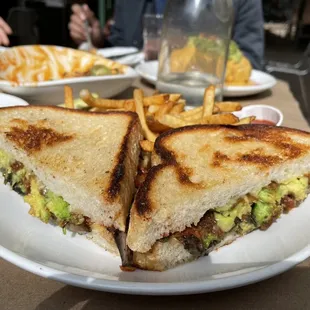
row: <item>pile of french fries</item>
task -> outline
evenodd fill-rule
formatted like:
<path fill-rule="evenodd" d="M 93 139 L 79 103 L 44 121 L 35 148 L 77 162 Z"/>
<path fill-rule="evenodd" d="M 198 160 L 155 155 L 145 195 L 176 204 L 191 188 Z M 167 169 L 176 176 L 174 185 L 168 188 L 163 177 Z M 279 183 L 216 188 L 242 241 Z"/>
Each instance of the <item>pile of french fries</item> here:
<path fill-rule="evenodd" d="M 149 97 L 145 97 L 141 89 L 134 90 L 134 98 L 126 100 L 117 100 L 111 99 L 95 98 L 89 91 L 84 89 L 80 93 L 80 97 L 89 107 L 91 112 L 120 111 L 129 111 L 136 112 L 139 116 L 144 136 L 147 141 L 142 143 L 142 147 L 145 151 L 152 149 L 153 143 L 159 134 L 170 129 L 199 124 L 234 125 L 250 124 L 256 117 L 252 116 L 240 119 L 231 112 L 239 111 L 243 108 L 239 102 L 215 102 L 215 86 L 209 86 L 204 93 L 203 105 L 192 109 L 186 109 L 186 101 L 182 98 L 180 94 L 155 94 Z M 71 87 L 65 86 L 65 107 L 70 108 L 74 108 L 74 101 Z"/>

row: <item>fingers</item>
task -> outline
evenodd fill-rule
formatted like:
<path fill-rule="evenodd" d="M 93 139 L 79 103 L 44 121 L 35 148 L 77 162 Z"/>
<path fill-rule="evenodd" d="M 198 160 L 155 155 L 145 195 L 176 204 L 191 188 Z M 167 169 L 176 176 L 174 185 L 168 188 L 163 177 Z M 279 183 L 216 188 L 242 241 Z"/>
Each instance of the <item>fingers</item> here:
<path fill-rule="evenodd" d="M 10 42 L 9 43 L 8 35 L 12 33 L 12 30 L 8 24 L 0 17 L 0 45 L 3 45 L 8 46 Z"/>
<path fill-rule="evenodd" d="M 75 42 L 79 44 L 86 40 L 86 36 L 85 32 L 84 21 L 82 18 L 83 17 L 81 11 L 82 13 L 81 7 L 78 5 L 73 5 L 72 8 L 73 13 L 70 18 L 70 22 L 68 26 L 70 33 L 70 35 Z"/>
<path fill-rule="evenodd" d="M 12 30 L 8 24 L 0 17 L 0 28 L 2 28 L 6 34 L 12 34 Z"/>
<path fill-rule="evenodd" d="M 93 11 L 91 11 L 87 4 L 84 4 L 82 7 L 82 9 L 86 19 L 88 20 L 90 24 L 92 24 L 98 20 L 96 18 Z"/>
<path fill-rule="evenodd" d="M 73 24 L 75 23 L 70 22 L 69 25 L 70 35 L 75 42 L 79 44 L 85 41 L 86 41 L 86 36 L 84 28 L 80 28 L 79 25 Z"/>
<path fill-rule="evenodd" d="M 83 6 L 77 5 L 79 4 L 75 4 L 71 7 L 73 14 L 71 15 L 75 15 L 79 17 L 80 19 L 80 20 L 84 21 L 86 18 L 86 16 L 82 7 Z"/>
<path fill-rule="evenodd" d="M 98 20 L 97 20 L 93 22 L 91 29 L 91 35 L 92 41 L 95 46 L 100 46 L 102 42 L 103 39 L 101 26 Z"/>
<path fill-rule="evenodd" d="M 3 45 L 8 46 L 9 44 L 9 40 L 6 33 L 0 28 L 0 45 Z"/>

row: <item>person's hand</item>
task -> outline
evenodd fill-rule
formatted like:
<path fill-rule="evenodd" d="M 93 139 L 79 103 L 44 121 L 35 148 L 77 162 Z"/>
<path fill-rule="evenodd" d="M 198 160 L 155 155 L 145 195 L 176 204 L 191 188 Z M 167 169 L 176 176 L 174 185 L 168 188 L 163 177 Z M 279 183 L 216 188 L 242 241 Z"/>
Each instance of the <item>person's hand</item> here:
<path fill-rule="evenodd" d="M 85 4 L 81 6 L 75 3 L 72 7 L 73 14 L 71 16 L 69 26 L 70 34 L 73 40 L 78 44 L 84 43 L 87 39 L 86 35 L 85 22 L 87 20 L 89 24 L 90 28 L 91 37 L 93 45 L 98 47 L 98 46 L 102 45 L 103 41 L 103 35 L 101 27 L 99 22 L 92 11 L 89 9 L 88 5 Z"/>
<path fill-rule="evenodd" d="M 104 38 L 105 38 L 109 37 L 111 33 L 111 29 L 114 24 L 114 19 L 110 18 L 112 19 L 109 19 L 106 23 L 104 28 L 103 31 Z"/>
<path fill-rule="evenodd" d="M 3 45 L 8 46 L 10 42 L 9 43 L 8 35 L 12 34 L 12 30 L 8 24 L 0 17 L 0 45 Z"/>

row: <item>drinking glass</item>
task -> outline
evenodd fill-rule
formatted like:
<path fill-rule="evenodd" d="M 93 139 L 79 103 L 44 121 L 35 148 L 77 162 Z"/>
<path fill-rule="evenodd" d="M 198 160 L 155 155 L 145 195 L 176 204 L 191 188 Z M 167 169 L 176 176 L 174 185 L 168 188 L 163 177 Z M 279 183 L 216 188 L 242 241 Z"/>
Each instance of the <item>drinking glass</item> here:
<path fill-rule="evenodd" d="M 180 93 L 193 104 L 201 104 L 205 88 L 211 85 L 215 85 L 217 100 L 222 100 L 223 85 L 225 74 L 225 70 L 231 34 L 233 15 L 233 5 L 232 0 L 168 0 L 164 17 L 161 41 L 161 48 L 159 58 L 158 78 L 156 86 L 159 91 L 166 92 Z"/>
<path fill-rule="evenodd" d="M 143 33 L 144 45 L 143 49 L 145 56 L 145 60 L 157 60 L 160 49 L 160 41 L 162 30 L 162 26 L 163 16 L 161 15 L 145 14 L 143 20 Z"/>

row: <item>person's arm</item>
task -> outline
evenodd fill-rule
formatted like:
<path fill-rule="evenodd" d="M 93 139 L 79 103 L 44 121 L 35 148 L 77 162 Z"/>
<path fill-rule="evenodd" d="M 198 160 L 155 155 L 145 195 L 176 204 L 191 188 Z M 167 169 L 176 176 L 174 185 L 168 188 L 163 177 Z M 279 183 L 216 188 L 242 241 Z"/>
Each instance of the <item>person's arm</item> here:
<path fill-rule="evenodd" d="M 0 45 L 3 45 L 8 46 L 10 43 L 8 37 L 8 35 L 12 34 L 12 30 L 8 24 L 0 17 Z"/>
<path fill-rule="evenodd" d="M 264 55 L 264 23 L 262 7 L 262 0 L 235 0 L 235 22 L 233 30 L 233 38 L 239 46 L 242 51 L 252 64 L 254 68 L 261 69 L 263 65 Z"/>
<path fill-rule="evenodd" d="M 109 36 L 105 41 L 105 46 L 126 46 L 124 38 L 124 31 L 123 26 L 124 28 L 123 10 L 124 4 L 124 0 L 117 0 L 115 1 L 114 16 L 114 23 L 111 27 L 111 31 Z"/>

